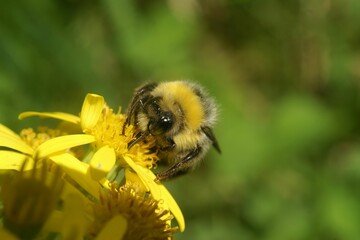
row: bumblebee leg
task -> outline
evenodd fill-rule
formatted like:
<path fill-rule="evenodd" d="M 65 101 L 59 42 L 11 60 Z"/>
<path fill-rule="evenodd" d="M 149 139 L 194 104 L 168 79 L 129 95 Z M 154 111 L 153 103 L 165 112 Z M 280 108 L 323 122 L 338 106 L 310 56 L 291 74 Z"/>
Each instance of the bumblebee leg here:
<path fill-rule="evenodd" d="M 128 111 L 127 116 L 127 117 L 123 126 L 122 132 L 123 136 L 125 132 L 125 127 L 129 125 L 134 115 L 134 111 L 138 111 L 137 110 L 139 106 L 139 101 L 134 102 L 136 103 L 132 103 Z"/>
<path fill-rule="evenodd" d="M 149 135 L 149 132 L 147 131 L 142 133 L 138 136 L 136 136 L 136 138 L 128 143 L 128 150 L 129 150 L 137 143 L 141 141 L 147 136 Z"/>
<path fill-rule="evenodd" d="M 128 108 L 126 121 L 125 122 L 123 126 L 122 133 L 123 135 L 125 131 L 125 127 L 129 125 L 132 121 L 133 119 L 136 115 L 143 103 L 144 99 L 148 97 L 150 92 L 159 84 L 156 83 L 149 83 L 141 87 L 135 91 L 134 96 Z M 136 122 L 136 119 L 133 121 Z"/>
<path fill-rule="evenodd" d="M 160 151 L 164 151 L 164 152 L 173 150 L 176 146 L 176 145 L 172 139 L 168 139 L 167 141 L 168 145 L 164 146 L 165 147 L 160 148 Z"/>
<path fill-rule="evenodd" d="M 156 177 L 155 182 L 157 182 L 168 179 L 172 177 L 174 177 L 188 171 L 193 165 L 192 163 L 195 161 L 202 151 L 202 147 L 198 147 L 193 150 L 184 158 L 181 161 L 176 163 L 166 170 L 157 174 L 156 173 Z"/>

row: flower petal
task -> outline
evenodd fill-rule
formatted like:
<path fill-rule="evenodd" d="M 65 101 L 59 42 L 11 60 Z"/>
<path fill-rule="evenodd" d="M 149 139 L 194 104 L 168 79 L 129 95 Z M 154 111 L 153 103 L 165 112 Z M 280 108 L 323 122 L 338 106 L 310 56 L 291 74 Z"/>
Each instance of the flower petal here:
<path fill-rule="evenodd" d="M 10 148 L 21 152 L 25 154 L 32 155 L 33 153 L 34 152 L 32 148 L 25 143 L 21 138 L 9 129 L 5 127 L 6 126 L 0 124 L 0 146 Z"/>
<path fill-rule="evenodd" d="M 145 192 L 149 192 L 150 190 L 143 182 L 136 172 L 135 174 L 135 172 L 131 169 L 126 167 L 125 172 L 126 185 L 134 189 L 135 189 L 136 192 L 145 193 Z"/>
<path fill-rule="evenodd" d="M 90 194 L 98 199 L 101 187 L 99 183 L 93 180 L 88 173 L 89 165 L 85 163 L 80 161 L 76 158 L 70 154 L 66 153 L 56 155 L 49 158 L 53 161 L 63 169 L 66 174 L 67 174 L 75 181 L 85 190 Z"/>
<path fill-rule="evenodd" d="M 94 180 L 99 180 L 105 177 L 110 170 L 111 170 L 115 163 L 116 159 L 116 157 L 114 149 L 109 147 L 110 146 L 103 146 L 98 150 L 96 151 L 91 160 L 89 165 L 90 165 L 89 172 L 91 176 Z"/>
<path fill-rule="evenodd" d="M 0 150 L 0 169 L 3 170 L 15 170 L 19 171 L 21 168 L 23 164 L 26 157 L 26 156 L 21 153 L 10 151 L 4 150 Z M 28 160 L 23 170 L 23 171 L 27 171 L 32 169 L 34 165 L 32 160 L 30 161 Z"/>
<path fill-rule="evenodd" d="M 80 122 L 80 118 L 77 116 L 71 114 L 60 112 L 43 112 L 27 111 L 29 112 L 24 112 L 19 115 L 18 118 L 19 119 L 21 120 L 25 118 L 34 116 L 43 117 L 53 118 L 76 124 L 79 124 Z"/>
<path fill-rule="evenodd" d="M 185 229 L 185 222 L 184 217 L 177 203 L 165 186 L 161 184 L 158 185 L 160 185 L 159 188 L 158 198 L 154 196 L 155 199 L 164 199 L 164 203 L 168 206 L 171 212 L 174 216 L 177 221 L 179 228 L 179 229 L 182 233 Z"/>
<path fill-rule="evenodd" d="M 84 132 L 86 132 L 88 128 L 89 129 L 90 129 L 97 123 L 100 116 L 105 103 L 104 99 L 102 96 L 94 94 L 87 94 L 84 101 L 81 112 L 80 117 L 81 126 Z"/>
<path fill-rule="evenodd" d="M 64 181 L 64 184 L 63 189 L 61 193 L 61 197 L 63 198 L 68 195 L 71 194 L 77 194 L 89 207 L 93 202 L 86 196 L 77 188 L 79 186 L 74 186 L 72 182 L 71 184 L 69 181 Z M 68 178 L 66 177 L 65 177 L 64 180 Z"/>
<path fill-rule="evenodd" d="M 63 220 L 61 223 L 63 227 L 61 233 L 63 239 L 70 239 L 79 240 L 83 239 L 84 234 L 89 223 L 86 218 L 86 214 L 85 205 L 81 198 L 76 194 L 72 194 L 65 197 L 64 202 L 64 212 L 63 216 L 64 216 Z"/>
<path fill-rule="evenodd" d="M 20 139 L 19 135 L 18 135 L 10 129 L 5 126 L 6 125 L 0 124 L 0 133 L 5 133 L 11 135 Z"/>
<path fill-rule="evenodd" d="M 1 227 L 0 228 L 0 239 L 13 240 L 20 240 L 10 232 L 5 229 Z"/>
<path fill-rule="evenodd" d="M 111 189 L 110 185 L 111 183 L 107 178 L 103 178 L 99 180 L 99 182 L 103 188 L 110 190 Z"/>
<path fill-rule="evenodd" d="M 62 225 L 60 224 L 64 219 L 64 215 L 62 211 L 57 210 L 53 210 L 45 223 L 45 224 L 43 227 L 43 231 L 48 232 L 60 232 L 62 227 Z"/>
<path fill-rule="evenodd" d="M 124 234 L 125 235 L 128 223 L 125 217 L 121 215 L 116 215 L 109 221 L 106 224 L 96 238 L 96 240 L 100 240 L 117 239 L 123 239 Z"/>
<path fill-rule="evenodd" d="M 94 136 L 85 134 L 73 134 L 75 135 L 71 135 L 56 137 L 46 141 L 40 145 L 39 145 L 34 154 L 37 158 L 43 158 L 48 156 L 52 154 L 60 152 L 76 146 L 87 144 L 95 141 L 95 140 Z"/>
<path fill-rule="evenodd" d="M 124 156 L 124 159 L 129 166 L 136 172 L 145 185 L 149 188 L 152 195 L 154 199 L 158 200 L 163 199 L 164 203 L 164 207 L 169 209 L 174 216 L 178 223 L 180 232 L 183 232 L 185 228 L 185 221 L 182 213 L 178 205 L 174 199 L 164 186 L 160 183 L 156 183 L 154 180 L 156 177 L 153 172 L 149 169 L 140 166 L 134 163 L 132 159 L 127 156 Z"/>

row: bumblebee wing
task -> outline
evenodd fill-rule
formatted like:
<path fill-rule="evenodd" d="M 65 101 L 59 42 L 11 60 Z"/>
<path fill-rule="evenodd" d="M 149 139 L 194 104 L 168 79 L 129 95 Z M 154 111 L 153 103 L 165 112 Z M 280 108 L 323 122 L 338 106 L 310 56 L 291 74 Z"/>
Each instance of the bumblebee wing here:
<path fill-rule="evenodd" d="M 213 147 L 220 153 L 221 153 L 221 150 L 219 145 L 211 128 L 209 127 L 203 127 L 201 128 L 202 130 L 205 134 L 212 142 Z"/>

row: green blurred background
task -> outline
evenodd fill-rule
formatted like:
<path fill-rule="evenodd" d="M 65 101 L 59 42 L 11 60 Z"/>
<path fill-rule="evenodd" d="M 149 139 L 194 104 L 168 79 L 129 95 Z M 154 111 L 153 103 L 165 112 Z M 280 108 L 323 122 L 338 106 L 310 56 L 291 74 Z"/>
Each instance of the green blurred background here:
<path fill-rule="evenodd" d="M 135 87 L 145 81 L 190 79 L 203 84 L 217 100 L 221 110 L 219 122 L 214 130 L 223 152 L 220 156 L 212 149 L 201 167 L 191 174 L 166 183 L 181 207 L 186 219 L 186 232 L 177 235 L 177 239 L 261 239 L 272 240 L 291 239 L 360 239 L 360 124 L 360 13 L 360 1 L 356 0 L 271 0 L 170 0 L 166 1 L 144 0 L 80 0 L 34 1 L 21 0 L 17 1 L 0 1 L 0 121 L 15 130 L 41 122 L 35 119 L 17 121 L 17 114 L 25 110 L 79 112 L 86 92 L 103 94 L 109 105 L 116 109 L 119 105 L 126 108 Z"/>

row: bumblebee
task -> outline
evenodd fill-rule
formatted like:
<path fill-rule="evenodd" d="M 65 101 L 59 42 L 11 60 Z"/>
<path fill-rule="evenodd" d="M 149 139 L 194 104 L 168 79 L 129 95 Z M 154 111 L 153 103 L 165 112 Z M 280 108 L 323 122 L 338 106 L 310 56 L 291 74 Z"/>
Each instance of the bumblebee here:
<path fill-rule="evenodd" d="M 156 146 L 160 159 L 166 162 L 170 167 L 156 175 L 156 181 L 161 181 L 187 172 L 194 169 L 201 161 L 211 145 L 220 153 L 221 151 L 212 129 L 217 117 L 217 107 L 214 101 L 206 92 L 202 87 L 194 83 L 186 81 L 169 81 L 171 82 L 153 83 L 148 83 L 136 89 L 134 95 L 127 112 L 127 116 L 126 125 L 133 124 L 139 133 L 132 142 L 127 145 L 129 149 L 137 143 L 144 140 L 149 135 L 153 136 L 156 142 Z"/>

